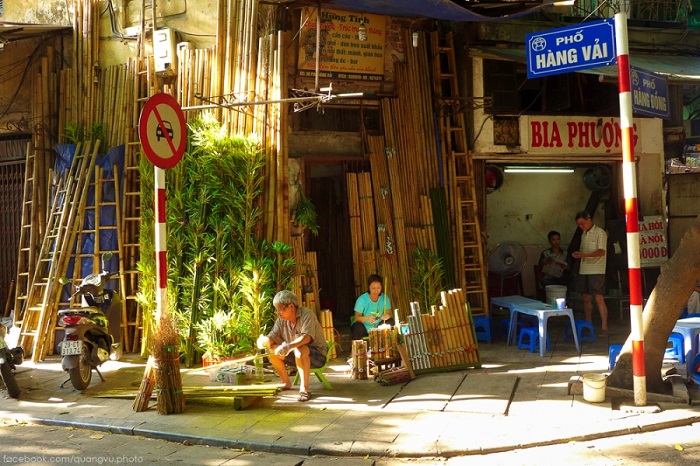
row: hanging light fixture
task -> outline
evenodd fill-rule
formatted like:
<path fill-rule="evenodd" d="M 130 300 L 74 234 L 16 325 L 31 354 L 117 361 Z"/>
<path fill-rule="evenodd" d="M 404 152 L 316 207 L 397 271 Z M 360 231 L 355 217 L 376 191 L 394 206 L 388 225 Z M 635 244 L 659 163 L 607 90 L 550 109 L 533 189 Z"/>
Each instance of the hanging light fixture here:
<path fill-rule="evenodd" d="M 358 39 L 361 41 L 366 41 L 367 39 L 367 33 L 365 24 L 363 19 L 360 24 L 358 28 Z"/>
<path fill-rule="evenodd" d="M 413 31 L 412 34 L 412 46 L 415 48 L 419 47 L 418 46 L 419 36 L 418 31 Z"/>

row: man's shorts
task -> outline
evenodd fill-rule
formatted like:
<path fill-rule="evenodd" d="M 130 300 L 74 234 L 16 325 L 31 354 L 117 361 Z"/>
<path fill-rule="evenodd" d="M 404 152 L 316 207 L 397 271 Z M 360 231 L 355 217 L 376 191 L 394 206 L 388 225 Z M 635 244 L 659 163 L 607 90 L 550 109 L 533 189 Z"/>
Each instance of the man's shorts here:
<path fill-rule="evenodd" d="M 308 346 L 309 350 L 310 360 L 310 368 L 321 368 L 326 362 L 326 352 L 321 352 L 317 347 L 313 346 Z M 286 365 L 291 366 L 295 366 L 296 364 L 294 350 L 285 357 L 284 361 Z"/>
<path fill-rule="evenodd" d="M 576 280 L 576 284 L 575 288 L 577 293 L 586 293 L 594 295 L 598 294 L 605 295 L 605 274 L 599 274 L 583 275 L 579 274 Z"/>

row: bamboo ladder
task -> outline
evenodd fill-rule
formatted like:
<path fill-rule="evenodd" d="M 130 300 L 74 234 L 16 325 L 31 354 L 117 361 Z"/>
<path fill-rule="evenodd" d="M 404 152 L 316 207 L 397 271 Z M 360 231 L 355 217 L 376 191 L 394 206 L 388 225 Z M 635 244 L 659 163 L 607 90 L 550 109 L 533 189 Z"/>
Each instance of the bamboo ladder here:
<path fill-rule="evenodd" d="M 58 280 L 66 273 L 69 255 L 74 243 L 76 230 L 76 218 L 80 217 L 87 194 L 88 179 L 94 167 L 99 141 L 92 150 L 91 144 L 78 145 L 70 169 L 66 172 L 60 181 L 54 196 L 47 224 L 47 232 L 42 242 L 35 271 L 26 300 L 20 333 L 19 343 L 29 354 L 31 345 L 32 361 L 37 362 L 43 358 L 51 321 L 55 320 L 55 310 L 62 288 Z"/>
<path fill-rule="evenodd" d="M 121 206 L 119 195 L 119 180 L 117 166 L 113 167 L 111 178 L 107 178 L 104 169 L 98 166 L 94 171 L 95 175 L 90 185 L 94 193 L 92 205 L 86 205 L 85 211 L 93 211 L 93 228 L 85 228 L 84 224 L 85 216 L 81 220 L 76 233 L 77 242 L 76 249 L 73 255 L 74 263 L 73 283 L 79 284 L 88 273 L 101 273 L 101 262 L 100 258 L 103 253 L 111 252 L 118 259 L 120 277 L 124 272 L 124 265 L 123 256 L 120 251 L 122 243 Z M 123 287 L 119 286 L 119 293 L 121 300 L 121 313 L 122 343 L 125 348 L 130 347 L 128 333 L 126 329 L 126 311 Z M 102 215 L 105 208 L 114 210 L 114 225 L 106 225 Z M 86 257 L 92 259 L 92 267 L 90 271 L 83 270 L 83 261 Z M 102 238 L 112 238 L 111 244 L 117 248 L 106 248 Z M 105 200 L 104 193 L 110 191 L 114 192 L 114 200 L 110 201 Z M 64 304 L 70 305 L 70 303 L 59 303 L 59 308 Z M 50 354 L 53 345 L 50 345 L 48 354 Z M 91 242 L 92 248 L 88 247 Z"/>
<path fill-rule="evenodd" d="M 140 182 L 139 168 L 141 156 L 141 144 L 138 133 L 138 123 L 141 112 L 146 102 L 154 93 L 155 77 L 153 57 L 146 54 L 144 45 L 146 32 L 146 11 L 151 10 L 151 21 L 154 26 L 156 11 L 154 2 L 148 4 L 142 0 L 141 11 L 141 22 L 137 57 L 129 62 L 128 74 L 130 78 L 132 100 L 127 99 L 127 123 L 129 127 L 125 148 L 123 201 L 121 216 L 122 253 L 120 259 L 124 271 L 120 275 L 120 288 L 123 292 L 124 314 L 122 323 L 124 330 L 124 351 L 140 352 L 141 337 L 143 333 L 143 320 L 142 309 L 137 300 L 137 294 L 139 290 L 139 280 L 138 263 L 140 259 L 140 246 L 139 242 L 141 221 Z"/>
<path fill-rule="evenodd" d="M 22 319 L 21 312 L 24 308 L 34 274 L 36 255 L 36 248 L 35 248 L 37 232 L 32 226 L 36 207 L 34 201 L 37 195 L 37 187 L 35 181 L 35 172 L 36 168 L 35 159 L 36 154 L 29 142 L 27 147 L 22 208 L 19 247 L 17 262 L 17 275 L 15 287 L 14 306 L 15 311 L 14 316 L 15 325 L 19 325 Z"/>
<path fill-rule="evenodd" d="M 449 189 L 448 200 L 448 207 L 452 212 L 452 219 L 458 243 L 455 260 L 458 282 L 466 295 L 466 299 L 474 315 L 489 315 L 486 273 L 480 223 L 478 219 L 472 159 L 467 146 L 465 117 L 463 112 L 457 110 L 462 104 L 459 94 L 459 86 L 452 33 L 447 32 L 443 42 L 436 31 L 430 34 L 433 62 L 434 92 L 436 97 L 443 105 L 438 114 L 438 119 L 441 136 L 441 144 L 442 156 L 446 166 L 446 185 Z"/>

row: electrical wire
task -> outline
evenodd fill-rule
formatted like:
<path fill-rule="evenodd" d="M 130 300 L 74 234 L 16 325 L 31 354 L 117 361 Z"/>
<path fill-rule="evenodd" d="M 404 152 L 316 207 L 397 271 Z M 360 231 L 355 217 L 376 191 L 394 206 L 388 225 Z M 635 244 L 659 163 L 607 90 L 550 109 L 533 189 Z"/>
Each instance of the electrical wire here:
<path fill-rule="evenodd" d="M 32 65 L 37 62 L 37 57 L 39 52 L 49 41 L 53 40 L 54 36 L 51 36 L 46 38 L 40 43 L 34 49 L 27 59 L 27 62 L 22 72 L 22 76 L 18 85 L 8 103 L 6 108 L 0 114 L 0 120 L 2 120 L 9 112 L 25 82 L 29 71 Z"/>

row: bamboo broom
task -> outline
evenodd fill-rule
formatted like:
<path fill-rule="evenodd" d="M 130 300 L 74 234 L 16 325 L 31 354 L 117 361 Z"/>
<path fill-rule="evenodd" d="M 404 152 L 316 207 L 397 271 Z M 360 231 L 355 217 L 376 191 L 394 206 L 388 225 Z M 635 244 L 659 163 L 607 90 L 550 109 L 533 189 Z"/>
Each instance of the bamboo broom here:
<path fill-rule="evenodd" d="M 143 378 L 133 404 L 133 410 L 137 412 L 142 412 L 148 409 L 148 407 L 155 385 L 155 374 L 154 367 L 155 363 L 152 355 L 148 359 Z"/>
<path fill-rule="evenodd" d="M 155 364 L 155 376 L 157 395 L 157 412 L 164 415 L 184 412 L 185 406 L 185 400 L 182 390 L 182 383 L 180 371 L 179 336 L 168 313 L 163 313 L 159 322 L 159 328 L 153 348 L 153 353 Z"/>

